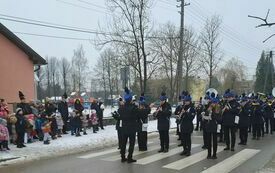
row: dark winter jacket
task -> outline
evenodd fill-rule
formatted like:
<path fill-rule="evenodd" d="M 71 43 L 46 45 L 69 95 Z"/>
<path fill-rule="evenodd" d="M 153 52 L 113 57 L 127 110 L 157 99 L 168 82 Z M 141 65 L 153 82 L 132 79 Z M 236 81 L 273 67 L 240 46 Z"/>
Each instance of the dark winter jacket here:
<path fill-rule="evenodd" d="M 262 105 L 254 105 L 252 109 L 253 109 L 251 120 L 251 124 L 262 124 L 264 123 L 264 119 L 263 115 L 264 117 L 264 112 L 261 106 Z"/>
<path fill-rule="evenodd" d="M 162 111 L 160 111 L 155 115 L 157 119 L 157 129 L 160 131 L 165 131 L 169 130 L 170 126 L 170 118 L 172 113 L 170 104 L 166 102 L 162 105 L 161 104 Z"/>
<path fill-rule="evenodd" d="M 274 113 L 273 114 L 273 109 L 272 108 L 269 104 L 268 106 L 268 103 L 265 103 L 263 106 L 264 114 L 264 118 L 270 118 L 268 119 L 272 118 Z"/>
<path fill-rule="evenodd" d="M 32 114 L 32 110 L 29 104 L 27 103 L 19 103 L 18 105 L 17 103 L 17 107 L 22 109 L 23 113 L 23 115 L 25 115 Z"/>
<path fill-rule="evenodd" d="M 27 124 L 27 122 L 24 116 L 22 115 L 16 115 L 17 121 L 15 125 L 16 133 L 21 133 L 21 134 L 25 133 Z"/>
<path fill-rule="evenodd" d="M 217 120 L 220 115 L 214 112 L 211 113 L 211 115 L 208 113 L 210 112 L 206 112 L 205 116 L 210 116 L 211 116 L 211 120 L 205 120 L 205 131 L 208 133 L 217 133 L 218 120 Z"/>
<path fill-rule="evenodd" d="M 45 111 L 46 115 L 50 116 L 54 113 L 56 112 L 56 107 L 51 103 L 46 103 L 45 106 Z"/>
<path fill-rule="evenodd" d="M 193 120 L 195 116 L 196 113 L 195 110 L 194 106 L 191 104 L 189 105 L 184 106 L 184 108 L 183 108 L 185 112 L 182 114 L 181 119 L 181 124 L 180 129 L 181 127 L 181 133 L 192 133 L 194 128 L 193 125 Z"/>
<path fill-rule="evenodd" d="M 231 101 L 226 104 L 229 108 L 230 109 L 227 109 L 223 112 L 222 117 L 222 124 L 225 126 L 236 126 L 235 121 L 235 116 L 238 116 L 240 111 L 240 107 L 239 103 L 235 100 L 233 100 Z"/>
<path fill-rule="evenodd" d="M 121 132 L 124 134 L 135 134 L 137 131 L 138 112 L 138 111 L 137 107 L 133 104 L 129 103 L 125 103 L 125 105 L 124 106 L 119 108 L 118 110 L 119 116 L 120 114 L 120 119 L 122 122 Z"/>
<path fill-rule="evenodd" d="M 69 113 L 68 110 L 68 105 L 66 101 L 61 101 L 58 105 L 58 110 L 62 116 L 62 117 L 64 120 L 68 120 Z"/>
<path fill-rule="evenodd" d="M 139 116 L 138 123 L 138 132 L 141 132 L 142 130 L 142 124 L 144 124 L 148 123 L 148 115 L 150 114 L 151 110 L 148 105 L 147 106 L 146 104 L 144 109 L 138 109 L 138 118 Z"/>
<path fill-rule="evenodd" d="M 239 117 L 240 117 L 238 126 L 241 127 L 248 127 L 250 123 L 250 119 L 249 116 L 251 113 L 251 107 L 249 103 L 246 103 L 242 108 L 241 106 L 241 111 L 239 115 Z"/>

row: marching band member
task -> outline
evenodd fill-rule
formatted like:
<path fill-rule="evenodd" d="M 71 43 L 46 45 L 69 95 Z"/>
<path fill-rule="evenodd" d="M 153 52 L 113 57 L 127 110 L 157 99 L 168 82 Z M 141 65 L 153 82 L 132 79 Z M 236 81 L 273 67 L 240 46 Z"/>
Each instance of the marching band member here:
<path fill-rule="evenodd" d="M 222 121 L 224 128 L 224 133 L 225 137 L 226 147 L 224 150 L 230 150 L 230 146 L 231 147 L 231 151 L 235 151 L 234 146 L 235 148 L 236 134 L 236 124 L 238 124 L 238 115 L 240 111 L 240 107 L 239 103 L 235 100 L 234 94 L 228 89 L 225 93 L 224 96 L 226 100 L 226 103 L 223 109 L 222 110 Z M 230 136 L 228 135 L 231 134 Z"/>
<path fill-rule="evenodd" d="M 211 101 L 211 103 L 207 110 L 207 111 L 202 113 L 202 117 L 205 122 L 205 129 L 207 136 L 207 144 L 208 152 L 207 159 L 217 159 L 216 153 L 217 151 L 217 136 L 218 120 L 222 119 L 221 118 L 221 111 L 218 98 L 212 98 Z M 213 149 L 213 156 L 212 153 L 212 147 Z"/>
<path fill-rule="evenodd" d="M 268 95 L 270 96 L 267 96 L 267 99 L 263 106 L 264 111 L 265 127 L 266 128 L 265 133 L 268 134 L 268 133 L 272 134 L 273 132 L 272 128 L 273 129 L 274 128 L 273 125 L 273 121 L 274 115 L 272 106 L 272 102 L 273 98 L 272 95 Z"/>
<path fill-rule="evenodd" d="M 241 145 L 245 145 L 247 144 L 248 132 L 249 123 L 250 119 L 249 116 L 251 113 L 251 107 L 248 98 L 247 98 L 244 93 L 241 98 L 241 101 L 240 106 L 241 104 L 240 118 L 238 126 L 239 128 L 239 133 L 240 143 L 237 144 Z"/>
<path fill-rule="evenodd" d="M 154 114 L 154 115 L 157 119 L 157 128 L 159 132 L 160 138 L 161 149 L 157 152 L 162 152 L 167 153 L 169 149 L 169 135 L 170 123 L 171 111 L 171 107 L 169 103 L 167 102 L 167 98 L 166 93 L 162 92 L 160 98 L 160 105 L 157 109 L 157 110 Z"/>
<path fill-rule="evenodd" d="M 140 97 L 139 104 L 138 115 L 139 113 L 138 128 L 137 138 L 138 140 L 139 151 L 147 151 L 147 135 L 148 117 L 149 113 L 150 115 L 151 110 L 149 106 L 147 105 L 145 100 L 144 93 L 142 93 Z"/>
<path fill-rule="evenodd" d="M 251 139 L 255 140 L 255 139 L 259 140 L 261 136 L 262 131 L 262 127 L 264 123 L 263 112 L 263 110 L 261 106 L 260 102 L 257 98 L 257 96 L 254 101 L 253 99 L 252 108 L 252 118 L 251 116 L 252 130 L 253 138 Z"/>
<path fill-rule="evenodd" d="M 194 128 L 193 124 L 193 120 L 195 116 L 195 111 L 194 107 L 192 103 L 192 99 L 190 95 L 184 97 L 184 106 L 181 112 L 181 123 L 180 127 L 181 131 L 183 147 L 184 150 L 183 151 L 180 155 L 190 156 L 191 154 L 191 133 L 192 133 Z"/>
<path fill-rule="evenodd" d="M 121 162 L 125 162 L 132 163 L 137 161 L 132 158 L 133 156 L 134 148 L 135 144 L 135 140 L 137 129 L 138 112 L 137 108 L 132 102 L 132 96 L 128 88 L 126 86 L 125 91 L 124 99 L 125 101 L 124 106 L 119 108 L 118 111 L 118 112 L 120 116 L 121 126 L 122 140 L 120 153 L 121 155 Z M 129 138 L 129 147 L 127 160 L 125 156 L 125 155 L 128 138 Z"/>

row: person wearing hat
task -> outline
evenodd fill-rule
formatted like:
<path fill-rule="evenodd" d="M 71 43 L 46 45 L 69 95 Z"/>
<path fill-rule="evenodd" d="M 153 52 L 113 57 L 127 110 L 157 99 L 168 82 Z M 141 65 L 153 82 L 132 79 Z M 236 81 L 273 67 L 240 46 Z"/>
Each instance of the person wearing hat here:
<path fill-rule="evenodd" d="M 139 101 L 138 118 L 139 116 L 138 125 L 138 130 L 137 137 L 138 141 L 139 151 L 147 151 L 147 133 L 148 119 L 148 115 L 149 115 L 151 111 L 150 107 L 146 103 L 145 97 L 143 92 L 140 97 Z"/>
<path fill-rule="evenodd" d="M 249 121 L 249 116 L 251 113 L 251 107 L 248 99 L 246 95 L 245 97 L 245 94 L 242 94 L 241 101 L 240 106 L 241 104 L 241 111 L 239 116 L 240 118 L 238 126 L 239 128 L 239 134 L 240 142 L 237 144 L 242 145 L 246 145 L 247 143 L 248 133 Z"/>
<path fill-rule="evenodd" d="M 219 99 L 214 97 L 211 98 L 210 106 L 208 107 L 207 111 L 202 114 L 202 117 L 205 123 L 206 140 L 208 152 L 207 159 L 217 159 L 216 152 L 217 154 L 217 136 L 218 126 L 218 122 L 220 119 L 221 115 L 221 111 L 219 103 Z M 213 155 L 212 153 L 213 150 Z"/>
<path fill-rule="evenodd" d="M 182 110 L 181 111 L 181 122 L 180 126 L 181 132 L 182 137 L 181 137 L 183 145 L 183 151 L 180 155 L 190 156 L 191 154 L 191 135 L 194 129 L 193 122 L 193 120 L 195 116 L 195 109 L 193 104 L 192 103 L 192 99 L 190 95 L 188 95 L 184 97 L 184 106 Z"/>
<path fill-rule="evenodd" d="M 23 113 L 23 115 L 27 115 L 32 114 L 32 110 L 30 106 L 26 101 L 25 96 L 20 90 L 19 92 L 19 96 L 20 102 L 21 103 L 17 104 L 17 107 L 22 109 Z"/>
<path fill-rule="evenodd" d="M 175 110 L 176 120 L 177 128 L 176 133 L 178 136 L 178 140 L 182 141 L 181 140 L 180 125 L 180 114 L 182 109 L 184 105 L 183 106 L 183 102 L 182 97 L 184 97 L 180 95 L 178 98 L 179 100 L 178 105 Z M 177 146 L 183 146 L 183 144 L 181 143 Z"/>
<path fill-rule="evenodd" d="M 275 128 L 272 126 L 274 126 L 273 121 L 274 115 L 272 114 L 274 114 L 272 106 L 273 98 L 272 94 L 271 94 L 269 95 L 268 95 L 266 100 L 264 104 L 263 105 L 264 114 L 265 126 L 266 130 L 265 128 L 265 133 L 268 134 L 268 133 L 273 134 L 273 130 L 271 129 Z"/>
<path fill-rule="evenodd" d="M 237 116 L 238 116 L 240 111 L 240 107 L 239 103 L 235 100 L 235 96 L 229 89 L 225 92 L 224 96 L 226 103 L 224 106 L 224 108 L 222 110 L 222 124 L 224 127 L 224 132 L 226 145 L 226 149 L 225 147 L 224 150 L 228 150 L 235 151 L 235 147 L 237 126 L 238 122 L 236 122 Z"/>
<path fill-rule="evenodd" d="M 132 103 L 132 95 L 129 90 L 126 86 L 125 91 L 124 100 L 125 102 L 123 106 L 118 109 L 118 112 L 120 116 L 120 120 L 122 140 L 120 153 L 121 155 L 121 162 L 125 162 L 132 163 L 137 161 L 133 159 L 133 155 L 135 143 L 135 139 L 137 130 L 138 112 L 138 108 Z M 128 155 L 127 160 L 125 156 L 126 147 L 128 139 L 129 139 L 129 146 Z"/>
<path fill-rule="evenodd" d="M 58 107 L 58 113 L 59 111 L 62 117 L 63 123 L 64 123 L 63 128 L 62 130 L 63 134 L 69 134 L 67 133 L 68 129 L 68 123 L 69 115 L 68 106 L 67 99 L 67 95 L 65 92 L 62 97 L 62 100 L 59 102 Z"/>
<path fill-rule="evenodd" d="M 169 135 L 170 123 L 170 119 L 172 112 L 170 104 L 167 101 L 167 97 L 165 92 L 162 92 L 160 98 L 160 106 L 159 106 L 154 114 L 157 120 L 157 128 L 159 132 L 161 149 L 157 152 L 162 152 L 167 153 L 169 149 Z"/>
<path fill-rule="evenodd" d="M 252 104 L 252 117 L 251 115 L 252 130 L 253 140 L 259 140 L 262 135 L 262 127 L 264 123 L 264 114 L 262 106 L 260 102 L 260 101 L 256 95 L 255 98 Z"/>
<path fill-rule="evenodd" d="M 23 112 L 22 108 L 17 108 L 16 111 L 16 116 L 17 122 L 16 120 L 15 126 L 17 137 L 17 148 L 27 147 L 24 144 L 24 137 L 26 130 L 27 122 L 23 114 Z"/>

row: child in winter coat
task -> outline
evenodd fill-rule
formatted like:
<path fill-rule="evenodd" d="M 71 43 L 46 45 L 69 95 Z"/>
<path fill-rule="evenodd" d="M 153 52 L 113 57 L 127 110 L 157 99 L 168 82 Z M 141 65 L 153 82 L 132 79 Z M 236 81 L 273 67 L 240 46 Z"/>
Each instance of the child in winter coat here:
<path fill-rule="evenodd" d="M 81 115 L 82 117 L 82 113 L 78 111 L 76 111 L 76 117 L 74 119 L 75 122 L 76 136 L 77 137 L 81 136 L 80 133 L 82 123 L 80 117 Z"/>
<path fill-rule="evenodd" d="M 86 115 L 83 114 L 81 116 L 80 114 L 80 119 L 82 123 L 83 133 L 83 135 L 87 135 L 86 131 L 88 126 L 88 121 L 89 113 L 88 115 L 84 114 Z"/>
<path fill-rule="evenodd" d="M 17 121 L 16 114 L 12 113 L 14 114 L 11 114 L 9 115 L 7 120 L 8 124 L 8 128 L 10 136 L 10 143 L 12 143 L 16 145 L 16 140 L 17 138 L 15 125 Z"/>
<path fill-rule="evenodd" d="M 27 147 L 24 144 L 24 138 L 26 131 L 27 122 L 24 116 L 23 117 L 23 113 L 22 108 L 17 108 L 16 111 L 16 118 L 17 120 L 15 125 L 17 137 L 17 148 Z"/>
<path fill-rule="evenodd" d="M 43 138 L 44 144 L 48 145 L 49 143 L 50 145 L 50 139 L 51 135 L 50 137 L 51 128 L 51 124 L 52 122 L 47 119 L 46 119 L 42 127 L 43 132 L 44 136 Z"/>
<path fill-rule="evenodd" d="M 98 133 L 96 131 L 98 123 L 98 118 L 97 117 L 96 110 L 91 110 L 91 115 L 90 119 L 93 129 L 93 133 Z"/>
<path fill-rule="evenodd" d="M 1 119 L 0 117 L 0 150 L 7 149 L 5 150 L 10 150 L 8 146 L 9 137 L 9 133 L 7 127 L 7 121 L 5 119 Z"/>
<path fill-rule="evenodd" d="M 75 124 L 75 119 L 76 115 L 75 111 L 71 112 L 69 114 L 69 123 L 72 137 L 74 134 L 75 136 L 76 131 Z"/>
<path fill-rule="evenodd" d="M 61 114 L 57 111 L 55 115 L 55 117 L 57 125 L 58 131 L 57 130 L 58 137 L 63 137 L 61 136 L 64 124 Z"/>
<path fill-rule="evenodd" d="M 44 118 L 42 118 L 40 114 L 38 114 L 35 121 L 35 127 L 36 129 L 35 130 L 38 136 L 39 140 L 39 141 L 43 141 L 43 137 L 45 137 L 43 135 L 42 126 L 44 123 Z"/>

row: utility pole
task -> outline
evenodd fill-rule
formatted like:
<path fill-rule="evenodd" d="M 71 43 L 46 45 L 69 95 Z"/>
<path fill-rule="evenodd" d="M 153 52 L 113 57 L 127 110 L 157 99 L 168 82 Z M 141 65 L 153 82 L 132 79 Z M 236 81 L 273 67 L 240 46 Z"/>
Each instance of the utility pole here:
<path fill-rule="evenodd" d="M 178 61 L 177 66 L 177 94 L 180 95 L 182 87 L 183 81 L 183 56 L 184 50 L 183 51 L 184 34 L 184 11 L 185 6 L 187 6 L 191 4 L 189 3 L 185 3 L 185 0 L 178 0 L 176 1 L 181 2 L 181 5 L 176 7 L 180 7 L 181 9 L 180 13 L 181 17 L 180 26 L 180 45 Z"/>
<path fill-rule="evenodd" d="M 271 69 L 270 67 L 271 71 L 271 77 L 272 85 L 272 89 L 274 86 L 274 78 L 273 74 L 274 76 L 274 71 L 273 58 L 273 51 L 270 51 L 270 55 Z"/>

